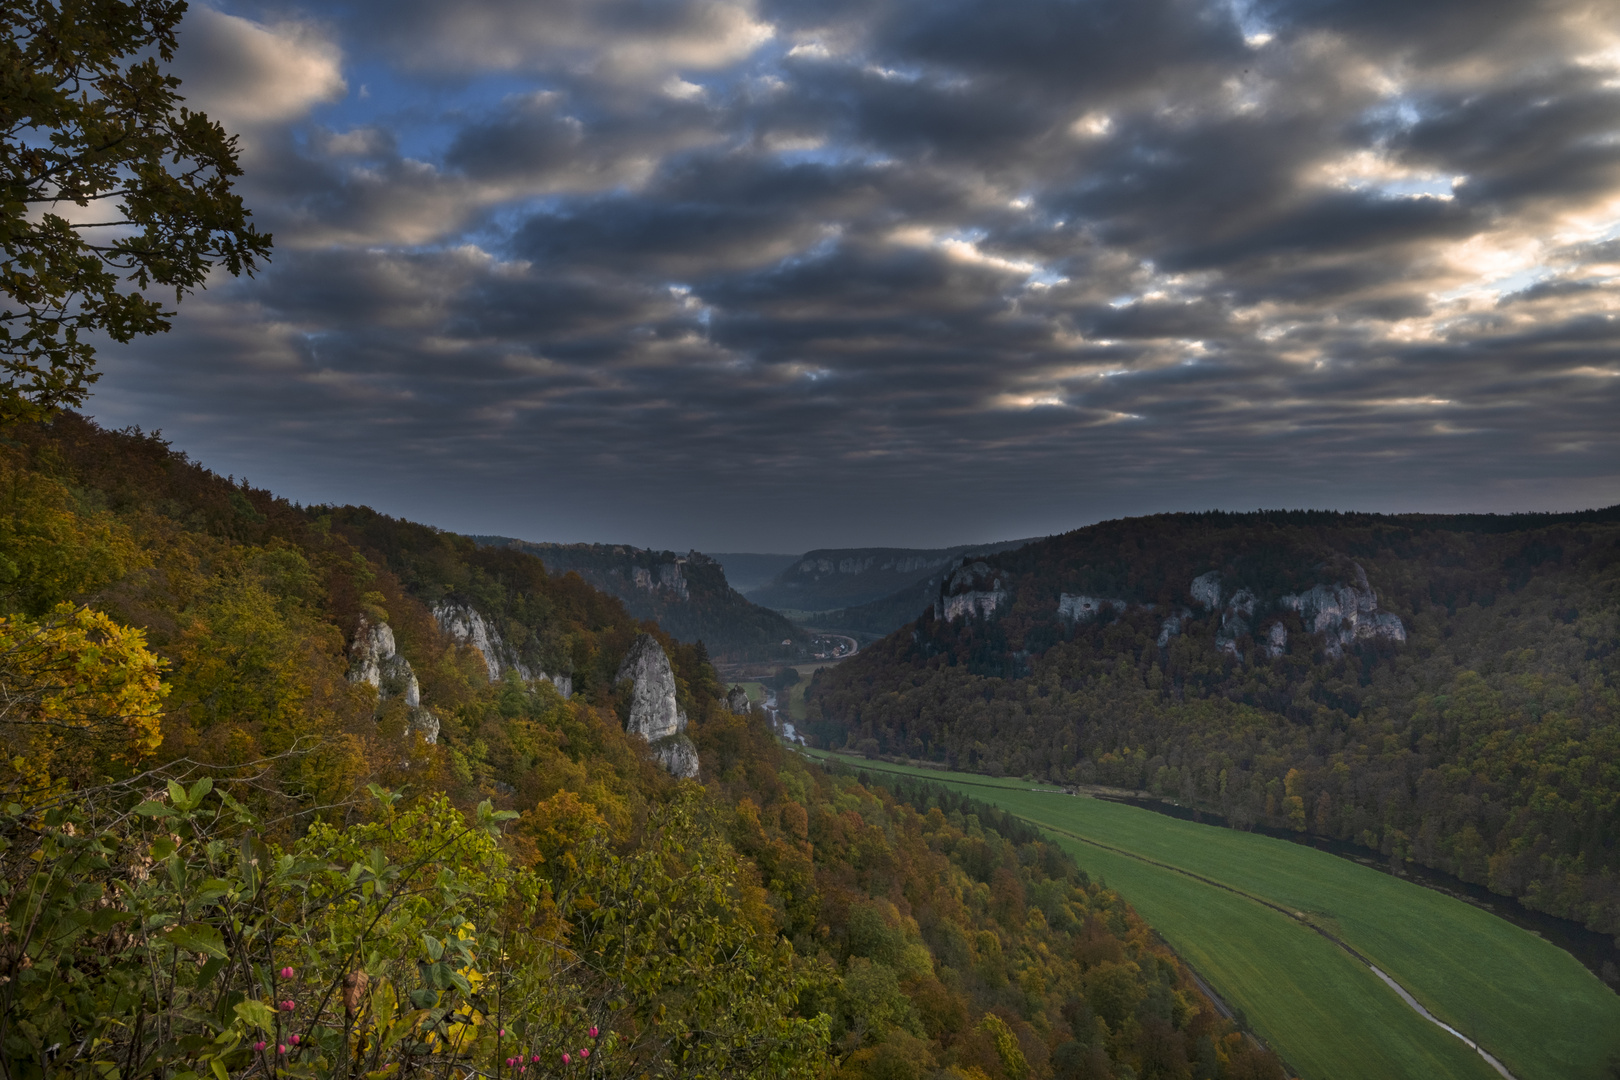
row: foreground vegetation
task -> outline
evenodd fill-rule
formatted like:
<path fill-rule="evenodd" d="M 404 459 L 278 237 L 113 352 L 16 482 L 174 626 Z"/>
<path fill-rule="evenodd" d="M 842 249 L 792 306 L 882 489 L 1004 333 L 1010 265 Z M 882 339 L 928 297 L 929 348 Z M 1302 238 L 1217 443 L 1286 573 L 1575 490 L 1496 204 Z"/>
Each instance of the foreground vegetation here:
<path fill-rule="evenodd" d="M 199 467 L 151 436 L 109 432 L 66 414 L 50 424 L 10 428 L 0 450 L 0 1061 L 7 1077 L 410 1077 L 836 1077 L 840 1080 L 1281 1080 L 1279 1063 L 1219 1015 L 1181 964 L 1126 903 L 1022 822 L 958 797 L 905 800 L 784 755 L 757 712 L 731 714 L 702 645 L 680 645 L 574 576 L 552 576 L 540 560 L 351 507 L 302 508 Z M 640 633 L 653 633 L 668 654 L 702 762 L 701 783 L 674 781 L 624 728 L 629 688 L 614 681 L 621 660 Z M 476 608 L 528 667 L 571 677 L 573 697 L 508 671 L 493 682 L 480 654 L 441 635 L 430 607 L 443 601 Z M 388 624 L 420 687 L 419 707 L 350 679 L 348 644 L 362 624 Z M 427 742 L 419 713 L 437 718 L 438 742 Z"/>
<path fill-rule="evenodd" d="M 874 763 L 863 768 L 944 783 L 1048 828 L 1082 865 L 1131 897 L 1156 928 L 1306 1076 L 1494 1076 L 1486 1064 L 1455 1039 L 1418 1017 L 1357 961 L 1309 928 L 1318 925 L 1392 975 L 1435 1015 L 1478 1041 L 1523 1080 L 1606 1076 L 1620 1052 L 1620 1000 L 1566 952 L 1470 904 L 1315 849 L 1250 833 L 1187 822 L 1126 805 L 1031 790 L 1031 783 Z M 1176 869 L 1299 913 L 1295 919 Z"/>

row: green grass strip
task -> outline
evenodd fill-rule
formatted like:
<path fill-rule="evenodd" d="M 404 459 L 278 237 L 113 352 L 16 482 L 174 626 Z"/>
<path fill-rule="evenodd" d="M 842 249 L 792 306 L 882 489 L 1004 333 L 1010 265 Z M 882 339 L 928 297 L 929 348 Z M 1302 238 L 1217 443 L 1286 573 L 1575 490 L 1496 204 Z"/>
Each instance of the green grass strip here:
<path fill-rule="evenodd" d="M 1460 1042 L 1418 1017 L 1364 967 L 1310 930 L 1313 926 L 1340 940 L 1395 978 L 1434 1015 L 1477 1041 L 1523 1080 L 1603 1080 L 1611 1055 L 1620 1054 L 1620 999 L 1572 957 L 1544 940 L 1466 902 L 1315 849 L 1263 836 L 1173 819 L 1138 807 L 1032 791 L 1028 782 L 846 760 L 852 766 L 940 782 L 1070 837 L 1057 837 L 1091 873 L 1102 873 L 1217 990 L 1242 1008 L 1260 1032 L 1305 1076 L 1367 1075 L 1356 1062 L 1314 1052 L 1328 1038 L 1319 1019 L 1306 1023 L 1290 987 L 1261 978 L 1245 954 L 1275 950 L 1292 936 L 1314 938 L 1356 970 L 1359 979 L 1347 982 L 1337 965 L 1311 970 L 1326 981 L 1316 994 L 1337 993 L 1341 1028 L 1392 1047 L 1395 1029 L 1382 1034 L 1384 1012 L 1366 1012 L 1367 1001 L 1383 1000 L 1420 1027 L 1413 1039 L 1449 1060 L 1460 1051 L 1459 1073 L 1412 1058 L 1405 1067 L 1430 1070 L 1384 1072 L 1386 1076 L 1497 1075 Z M 1078 842 L 1077 836 L 1217 882 L 1224 889 Z M 1230 911 L 1234 902 L 1265 914 L 1227 924 L 1211 922 L 1210 911 Z M 1224 890 L 1232 889 L 1299 914 L 1297 920 Z"/>

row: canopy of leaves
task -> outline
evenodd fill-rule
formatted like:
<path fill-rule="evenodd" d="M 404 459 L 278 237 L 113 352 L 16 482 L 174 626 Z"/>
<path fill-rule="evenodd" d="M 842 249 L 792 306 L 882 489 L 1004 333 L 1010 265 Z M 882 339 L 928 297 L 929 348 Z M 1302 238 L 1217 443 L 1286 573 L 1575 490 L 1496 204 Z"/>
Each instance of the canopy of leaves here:
<path fill-rule="evenodd" d="M 40 418 L 63 406 L 80 404 L 97 376 L 89 333 L 100 331 L 119 342 L 169 329 L 170 314 L 147 289 L 173 288 L 176 300 L 203 284 L 211 267 L 222 266 L 233 275 L 252 271 L 269 253 L 270 236 L 257 233 L 231 183 L 238 174 L 236 143 L 219 125 L 181 105 L 178 80 L 160 66 L 172 58 L 185 3 L 170 0 L 16 0 L 0 7 L 0 248 L 5 254 L 0 266 L 0 424 Z"/>

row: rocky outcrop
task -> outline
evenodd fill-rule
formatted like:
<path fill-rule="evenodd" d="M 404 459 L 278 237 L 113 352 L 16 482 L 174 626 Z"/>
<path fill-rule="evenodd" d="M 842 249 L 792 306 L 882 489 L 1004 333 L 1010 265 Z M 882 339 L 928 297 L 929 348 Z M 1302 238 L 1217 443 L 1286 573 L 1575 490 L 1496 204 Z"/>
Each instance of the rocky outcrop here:
<path fill-rule="evenodd" d="M 1250 636 L 1256 615 L 1272 609 L 1297 612 L 1307 633 L 1323 636 L 1325 653 L 1332 659 L 1342 655 L 1344 647 L 1359 641 L 1382 640 L 1403 644 L 1408 634 L 1398 615 L 1377 611 L 1377 599 L 1360 564 L 1351 564 L 1355 582 L 1315 586 L 1303 593 L 1282 596 L 1273 603 L 1264 602 L 1247 588 L 1239 588 L 1222 603 L 1223 588 L 1220 574 L 1213 571 L 1199 576 L 1189 585 L 1189 593 L 1196 602 L 1221 616 L 1214 644 L 1223 651 L 1242 660 L 1241 643 Z M 1288 629 L 1280 620 L 1270 623 L 1260 644 L 1261 655 L 1278 659 L 1287 653 Z M 1181 627 L 1169 632 L 1169 619 L 1160 635 L 1161 645 Z"/>
<path fill-rule="evenodd" d="M 473 646 L 484 659 L 491 683 L 499 681 L 504 671 L 513 670 L 526 684 L 541 680 L 550 681 L 565 699 L 571 697 L 572 688 L 571 677 L 562 675 L 548 676 L 545 671 L 529 668 L 505 642 L 497 629 L 468 603 L 441 602 L 431 610 L 441 631 L 458 644 Z"/>
<path fill-rule="evenodd" d="M 1286 655 L 1288 636 L 1287 629 L 1281 621 L 1272 624 L 1269 628 L 1262 649 L 1269 658 L 1275 659 Z"/>
<path fill-rule="evenodd" d="M 1399 617 L 1391 613 L 1377 611 L 1377 595 L 1371 588 L 1364 570 L 1359 564 L 1352 564 L 1355 579 L 1354 584 L 1318 585 L 1303 593 L 1281 597 L 1279 606 L 1298 613 L 1308 632 L 1324 635 L 1327 654 L 1331 657 L 1342 655 L 1343 647 L 1359 641 L 1376 640 L 1404 643 L 1408 633 Z"/>
<path fill-rule="evenodd" d="M 1221 603 L 1220 573 L 1216 572 L 1209 572 L 1194 579 L 1189 588 L 1190 595 L 1194 601 L 1208 610 L 1219 610 Z"/>
<path fill-rule="evenodd" d="M 735 685 L 729 691 L 726 698 L 726 706 L 732 713 L 740 715 L 747 715 L 751 708 L 750 701 L 746 690 L 741 685 Z"/>
<path fill-rule="evenodd" d="M 662 563 L 653 568 L 633 567 L 631 571 L 631 582 L 636 589 L 654 593 L 662 591 L 671 597 L 683 601 L 690 600 L 689 586 L 681 569 L 689 557 L 676 557 L 672 562 Z"/>
<path fill-rule="evenodd" d="M 1009 596 L 999 576 L 993 574 L 989 565 L 982 561 L 974 561 L 959 568 L 943 582 L 938 611 L 941 619 L 951 621 L 965 616 L 992 617 Z"/>
<path fill-rule="evenodd" d="M 1106 609 L 1111 609 L 1117 613 L 1123 613 L 1128 606 L 1125 600 L 1094 597 L 1086 595 L 1060 593 L 1058 613 L 1060 618 L 1073 622 L 1085 622 L 1096 618 Z"/>
<path fill-rule="evenodd" d="M 1187 619 L 1191 617 L 1191 611 L 1181 607 L 1168 616 L 1162 621 L 1159 634 L 1155 643 L 1161 648 L 1165 647 L 1171 638 L 1180 634 Z"/>
<path fill-rule="evenodd" d="M 685 734 L 687 716 L 677 703 L 675 678 L 667 657 L 657 640 L 649 633 L 637 638 L 618 669 L 615 682 L 631 682 L 629 717 L 626 724 L 626 731 L 640 735 L 651 745 L 655 755 L 674 776 L 690 779 L 698 774 L 697 751 Z"/>
<path fill-rule="evenodd" d="M 439 720 L 428 710 L 422 708 L 419 683 L 410 664 L 398 651 L 393 631 L 386 622 L 373 623 L 362 616 L 349 649 L 350 667 L 347 677 L 351 683 L 366 683 L 375 689 L 379 703 L 394 698 L 402 698 L 409 711 L 411 727 L 420 732 L 428 743 L 436 743 L 440 728 Z"/>

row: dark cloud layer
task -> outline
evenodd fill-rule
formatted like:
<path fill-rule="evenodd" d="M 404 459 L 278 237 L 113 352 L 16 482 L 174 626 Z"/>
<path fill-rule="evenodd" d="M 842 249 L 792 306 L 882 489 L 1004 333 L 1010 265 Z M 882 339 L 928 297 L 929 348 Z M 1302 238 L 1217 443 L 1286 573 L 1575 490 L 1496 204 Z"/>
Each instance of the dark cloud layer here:
<path fill-rule="evenodd" d="M 983 0 L 564 2 L 346 4 L 317 24 L 271 2 L 191 15 L 181 75 L 245 140 L 243 192 L 279 245 L 269 272 L 189 300 L 169 337 L 112 352 L 93 410 L 110 422 L 158 426 L 206 461 L 306 500 L 356 500 L 465 531 L 744 550 L 864 543 L 927 545 L 1060 530 L 1108 515 L 1186 508 L 1542 509 L 1620 502 L 1620 12 L 1578 2 L 1039 0 L 1013 8 Z"/>

